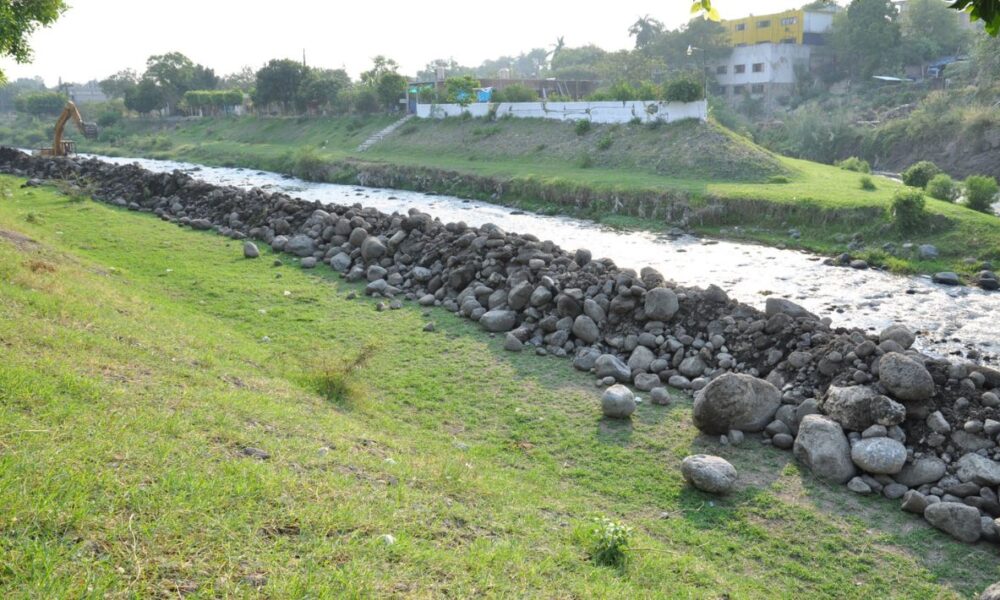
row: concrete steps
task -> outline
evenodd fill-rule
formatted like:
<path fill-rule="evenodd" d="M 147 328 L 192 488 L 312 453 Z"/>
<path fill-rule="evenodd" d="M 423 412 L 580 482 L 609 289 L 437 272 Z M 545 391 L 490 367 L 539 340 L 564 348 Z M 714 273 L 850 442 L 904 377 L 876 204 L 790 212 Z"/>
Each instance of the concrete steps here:
<path fill-rule="evenodd" d="M 398 120 L 385 128 L 375 133 L 368 138 L 361 144 L 357 147 L 357 152 L 364 152 L 394 132 L 412 118 L 416 116 L 412 114 L 407 114 L 407 115 Z"/>

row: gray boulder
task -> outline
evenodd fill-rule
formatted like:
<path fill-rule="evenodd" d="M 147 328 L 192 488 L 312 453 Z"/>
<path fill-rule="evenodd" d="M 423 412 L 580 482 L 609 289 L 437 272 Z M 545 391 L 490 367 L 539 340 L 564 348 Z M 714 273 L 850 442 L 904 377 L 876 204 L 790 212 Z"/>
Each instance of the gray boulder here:
<path fill-rule="evenodd" d="M 594 366 L 597 377 L 601 378 L 606 377 L 612 377 L 619 382 L 626 383 L 631 381 L 631 369 L 621 360 L 615 356 L 610 354 L 603 354 L 596 359 Z"/>
<path fill-rule="evenodd" d="M 650 366 L 656 357 L 650 349 L 643 346 L 637 346 L 633 351 L 628 362 L 628 367 L 633 371 L 648 371 Z"/>
<path fill-rule="evenodd" d="M 939 529 L 966 543 L 972 543 L 977 542 L 981 534 L 981 526 L 979 509 L 956 502 L 940 502 L 928 506 L 924 512 L 924 517 L 930 524 Z"/>
<path fill-rule="evenodd" d="M 587 347 L 589 348 L 581 348 L 576 354 L 573 361 L 574 368 L 581 371 L 589 371 L 594 368 L 597 360 L 601 356 L 601 352 L 597 349 Z"/>
<path fill-rule="evenodd" d="M 734 466 L 722 457 L 700 454 L 686 457 L 682 462 L 681 467 L 682 475 L 686 481 L 699 490 L 715 494 L 727 494 L 732 490 L 736 482 L 738 475 Z"/>
<path fill-rule="evenodd" d="M 906 355 L 895 352 L 891 352 L 882 356 L 879 362 L 879 380 L 895 398 L 905 401 L 923 401 L 931 398 L 935 391 L 934 381 L 925 366 L 921 363 Z"/>
<path fill-rule="evenodd" d="M 694 423 L 702 432 L 714 435 L 724 434 L 733 428 L 746 432 L 758 432 L 763 430 L 773 418 L 781 403 L 781 393 L 775 386 L 763 380 L 744 374 L 725 373 L 712 381 L 698 392 L 694 401 L 693 414 Z"/>
<path fill-rule="evenodd" d="M 387 250 L 384 244 L 376 236 L 367 236 L 361 244 L 361 256 L 367 261 L 377 260 L 385 255 Z"/>
<path fill-rule="evenodd" d="M 600 332 L 597 325 L 589 316 L 583 315 L 578 315 L 574 321 L 572 329 L 572 333 L 578 338 L 587 344 L 591 344 L 599 340 Z"/>
<path fill-rule="evenodd" d="M 315 242 L 310 236 L 299 234 L 290 238 L 284 248 L 285 251 L 300 257 L 312 256 L 315 251 Z"/>
<path fill-rule="evenodd" d="M 341 272 L 346 272 L 350 267 L 352 263 L 351 257 L 347 253 L 341 252 L 330 258 L 329 265 L 336 271 Z"/>
<path fill-rule="evenodd" d="M 765 313 L 767 317 L 772 317 L 777 314 L 784 314 L 793 318 L 811 318 L 819 321 L 817 316 L 811 313 L 801 306 L 786 299 L 771 297 L 767 297 L 765 305 Z"/>
<path fill-rule="evenodd" d="M 504 349 L 511 352 L 521 352 L 523 349 L 523 344 L 520 339 L 517 338 L 517 336 L 510 332 L 508 332 L 505 337 L 504 345 Z"/>
<path fill-rule="evenodd" d="M 831 419 L 820 415 L 807 415 L 799 425 L 799 433 L 794 442 L 793 453 L 798 460 L 811 469 L 817 477 L 842 484 L 850 480 L 857 473 L 851 457 L 850 444 L 840 425 Z"/>
<path fill-rule="evenodd" d="M 678 368 L 681 374 L 689 378 L 695 378 L 703 375 L 706 365 L 699 355 L 686 358 L 682 361 Z"/>
<path fill-rule="evenodd" d="M 895 342 L 901 346 L 904 350 L 910 348 L 915 341 L 915 335 L 909 329 L 902 325 L 895 324 L 885 329 L 880 333 L 879 338 L 880 343 L 890 340 Z"/>
<path fill-rule="evenodd" d="M 662 382 L 659 376 L 655 374 L 645 373 L 638 373 L 634 375 L 634 384 L 637 390 L 648 392 L 662 385 Z"/>
<path fill-rule="evenodd" d="M 873 474 L 897 474 L 903 467 L 907 457 L 906 447 L 897 441 L 887 437 L 877 437 L 856 441 L 851 450 L 851 456 L 855 465 L 867 472 Z"/>
<path fill-rule="evenodd" d="M 995 486 L 1000 484 L 1000 463 L 989 459 L 978 454 L 971 453 L 963 456 L 958 460 L 957 464 L 958 468 L 956 473 L 959 479 L 963 482 L 974 482 L 980 485 L 990 485 Z"/>
<path fill-rule="evenodd" d="M 633 392 L 628 388 L 623 385 L 617 384 L 606 389 L 602 395 L 602 411 L 605 417 L 619 419 L 629 418 L 636 408 L 635 398 Z"/>
<path fill-rule="evenodd" d="M 647 319 L 666 322 L 670 320 L 679 310 L 679 302 L 677 296 L 672 290 L 665 288 L 655 288 L 646 293 L 644 308 Z"/>
<path fill-rule="evenodd" d="M 898 482 L 911 488 L 916 488 L 926 484 L 931 484 L 940 480 L 946 473 L 947 465 L 940 459 L 936 457 L 926 457 L 915 460 L 911 463 L 904 466 L 893 478 Z"/>
<path fill-rule="evenodd" d="M 846 429 L 856 431 L 862 431 L 876 424 L 888 427 L 902 423 L 906 416 L 906 410 L 904 406 L 877 392 L 868 386 L 854 386 L 846 387 L 830 386 L 821 405 L 822 411 Z"/>
<path fill-rule="evenodd" d="M 502 310 L 493 310 L 485 313 L 479 320 L 479 324 L 487 331 L 497 333 L 506 332 L 512 330 L 516 326 L 517 320 L 517 315 L 514 311 Z"/>
<path fill-rule="evenodd" d="M 244 243 L 243 248 L 244 257 L 250 259 L 258 258 L 260 254 L 258 247 L 252 242 L 248 241 Z"/>

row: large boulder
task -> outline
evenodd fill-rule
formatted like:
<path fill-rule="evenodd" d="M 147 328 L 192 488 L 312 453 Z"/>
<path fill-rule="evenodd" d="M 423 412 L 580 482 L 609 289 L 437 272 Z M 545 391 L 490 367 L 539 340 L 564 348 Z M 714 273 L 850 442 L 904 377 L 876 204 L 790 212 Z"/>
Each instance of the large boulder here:
<path fill-rule="evenodd" d="M 603 354 L 596 359 L 594 366 L 596 375 L 601 378 L 609 376 L 622 383 L 627 383 L 631 381 L 631 369 L 622 360 L 615 356 L 610 354 Z"/>
<path fill-rule="evenodd" d="M 923 364 L 906 355 L 896 352 L 889 352 L 881 357 L 879 364 L 879 380 L 886 389 L 896 398 L 903 401 L 923 401 L 931 398 L 935 391 L 935 385 L 931 375 Z"/>
<path fill-rule="evenodd" d="M 299 234 L 290 238 L 284 248 L 285 251 L 300 257 L 312 256 L 315 251 L 315 242 L 310 236 Z"/>
<path fill-rule="evenodd" d="M 488 332 L 500 333 L 513 330 L 517 323 L 517 312 L 506 310 L 493 310 L 485 313 L 479 320 L 479 324 Z"/>
<path fill-rule="evenodd" d="M 880 333 L 879 338 L 880 343 L 891 340 L 897 343 L 905 350 L 910 348 L 915 341 L 915 336 L 907 327 L 896 324 L 885 329 Z"/>
<path fill-rule="evenodd" d="M 665 288 L 655 288 L 646 293 L 644 308 L 647 319 L 666 322 L 670 320 L 679 310 L 679 302 L 677 296 L 672 290 Z"/>
<path fill-rule="evenodd" d="M 793 318 L 810 318 L 815 320 L 819 320 L 817 316 L 811 313 L 801 306 L 786 299 L 772 297 L 766 298 L 765 309 L 766 316 L 770 318 L 777 314 L 784 314 Z"/>
<path fill-rule="evenodd" d="M 687 457 L 682 461 L 681 468 L 682 475 L 686 481 L 698 489 L 712 494 L 725 494 L 731 491 L 737 479 L 737 471 L 733 465 L 721 457 L 700 454 Z"/>
<path fill-rule="evenodd" d="M 603 354 L 600 351 L 594 348 L 586 347 L 580 349 L 576 354 L 573 361 L 574 368 L 581 371 L 589 371 L 595 367 L 597 359 Z"/>
<path fill-rule="evenodd" d="M 572 331 L 575 336 L 587 344 L 591 344 L 599 340 L 600 332 L 596 323 L 589 317 L 585 315 L 578 315 L 574 321 Z"/>
<path fill-rule="evenodd" d="M 980 485 L 989 485 L 993 486 L 1000 485 L 1000 463 L 974 453 L 963 455 L 957 462 L 958 468 L 956 473 L 959 479 L 964 482 L 974 482 Z"/>
<path fill-rule="evenodd" d="M 798 435 L 794 441 L 793 452 L 798 460 L 811 469 L 817 477 L 838 483 L 845 483 L 853 477 L 856 471 L 851 456 L 851 446 L 840 424 L 822 415 L 808 415 L 800 422 Z"/>
<path fill-rule="evenodd" d="M 938 457 L 925 457 L 913 461 L 912 463 L 907 465 L 898 473 L 893 476 L 896 481 L 911 488 L 916 488 L 926 484 L 931 484 L 937 482 L 945 475 L 947 467 L 946 463 Z"/>
<path fill-rule="evenodd" d="M 925 519 L 933 526 L 964 542 L 971 543 L 978 541 L 982 531 L 979 511 L 975 508 L 958 502 L 939 502 L 928 506 L 924 512 Z"/>
<path fill-rule="evenodd" d="M 877 392 L 868 386 L 854 386 L 846 387 L 832 386 L 828 389 L 821 405 L 822 411 L 846 429 L 860 432 L 875 424 L 890 427 L 902 423 L 906 416 L 906 410 L 904 406 Z"/>
<path fill-rule="evenodd" d="M 773 418 L 781 403 L 781 393 L 775 386 L 763 380 L 744 374 L 725 373 L 712 381 L 698 392 L 694 402 L 693 411 L 694 424 L 703 432 L 714 435 L 722 435 L 733 429 L 748 432 L 761 432 Z"/>
<path fill-rule="evenodd" d="M 633 371 L 648 371 L 652 362 L 657 359 L 655 355 L 649 348 L 640 345 L 634 349 L 629 359 L 628 364 L 629 368 Z"/>
<path fill-rule="evenodd" d="M 367 261 L 377 260 L 385 255 L 387 251 L 385 246 L 380 239 L 374 236 L 369 236 L 365 238 L 360 247 L 362 256 Z"/>
<path fill-rule="evenodd" d="M 628 388 L 623 385 L 617 384 L 606 389 L 603 394 L 601 399 L 602 403 L 602 411 L 605 417 L 619 419 L 629 418 L 636 408 L 635 398 L 633 392 Z"/>
<path fill-rule="evenodd" d="M 903 467 L 907 457 L 906 447 L 898 441 L 887 437 L 875 437 L 856 441 L 851 450 L 851 456 L 855 465 L 867 472 L 873 474 L 897 474 Z"/>

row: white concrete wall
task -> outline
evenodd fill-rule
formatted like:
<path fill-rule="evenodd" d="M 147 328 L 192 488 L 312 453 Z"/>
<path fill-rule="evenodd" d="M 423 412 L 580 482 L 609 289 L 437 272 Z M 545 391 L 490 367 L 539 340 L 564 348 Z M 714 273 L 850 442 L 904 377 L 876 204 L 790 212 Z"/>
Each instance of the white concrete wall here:
<path fill-rule="evenodd" d="M 804 32 L 809 33 L 827 33 L 832 29 L 834 13 L 822 11 L 806 11 L 804 14 Z"/>
<path fill-rule="evenodd" d="M 534 102 L 489 104 L 491 103 L 474 103 L 464 107 L 457 104 L 418 104 L 416 115 L 420 118 L 440 118 L 461 116 L 464 111 L 475 117 L 483 117 L 487 115 L 491 106 L 496 106 L 496 114 L 498 118 L 508 115 L 518 118 L 540 118 L 565 121 L 588 119 L 596 123 L 627 123 L 637 117 L 646 122 L 655 121 L 672 122 L 687 119 L 698 119 L 703 121 L 707 119 L 707 102 L 703 100 L 689 103 L 650 101 L 566 102 Z"/>
<path fill-rule="evenodd" d="M 796 81 L 794 68 L 796 64 L 808 65 L 811 51 L 809 47 L 804 45 L 767 43 L 734 48 L 729 58 L 716 64 L 727 66 L 726 74 L 717 74 L 717 84 L 722 85 L 748 85 L 762 83 L 792 84 Z M 762 63 L 764 67 L 762 72 L 753 72 L 753 64 Z M 736 65 L 745 65 L 745 73 L 735 73 Z"/>

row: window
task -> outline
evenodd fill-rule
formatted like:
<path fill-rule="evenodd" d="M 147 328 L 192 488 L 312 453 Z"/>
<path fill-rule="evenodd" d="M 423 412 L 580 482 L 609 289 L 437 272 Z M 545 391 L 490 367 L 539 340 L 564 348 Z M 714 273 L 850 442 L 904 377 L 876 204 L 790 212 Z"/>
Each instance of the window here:
<path fill-rule="evenodd" d="M 737 23 L 735 26 L 735 31 L 745 31 L 746 27 L 746 23 Z"/>
<path fill-rule="evenodd" d="M 742 64 L 738 64 L 740 65 L 734 65 L 734 73 L 739 74 L 745 73 L 746 71 L 746 65 Z"/>
<path fill-rule="evenodd" d="M 734 85 L 733 88 L 733 95 L 736 96 L 745 94 L 746 89 L 746 85 Z"/>
<path fill-rule="evenodd" d="M 764 84 L 753 84 L 751 87 L 751 93 L 754 94 L 763 94 L 764 92 Z"/>
<path fill-rule="evenodd" d="M 762 20 L 757 22 L 757 27 L 760 28 L 769 28 L 771 24 L 771 20 Z"/>
<path fill-rule="evenodd" d="M 727 74 L 729 68 L 725 65 L 721 65 L 716 67 L 716 74 L 723 75 L 723 74 Z"/>
<path fill-rule="evenodd" d="M 756 73 L 760 73 L 764 72 L 764 63 L 754 63 L 752 66 L 752 72 Z"/>
<path fill-rule="evenodd" d="M 794 25 L 797 23 L 797 17 L 790 17 L 786 18 L 781 19 L 781 25 L 785 26 Z"/>

